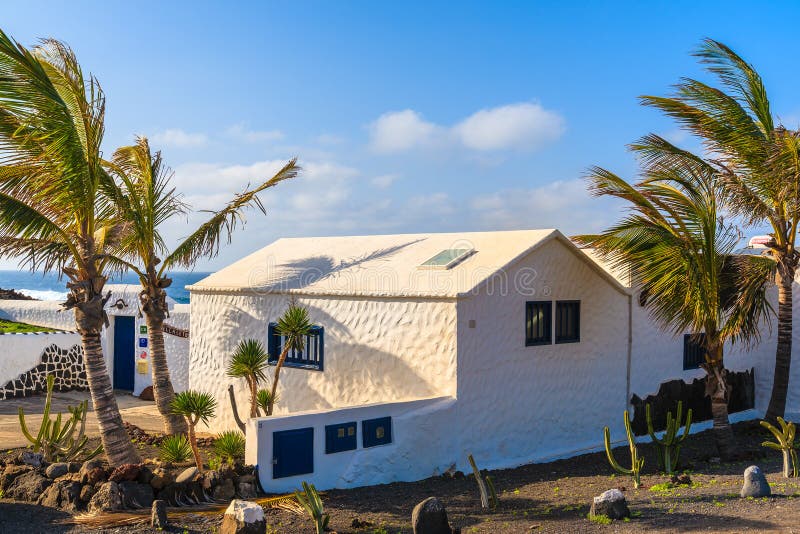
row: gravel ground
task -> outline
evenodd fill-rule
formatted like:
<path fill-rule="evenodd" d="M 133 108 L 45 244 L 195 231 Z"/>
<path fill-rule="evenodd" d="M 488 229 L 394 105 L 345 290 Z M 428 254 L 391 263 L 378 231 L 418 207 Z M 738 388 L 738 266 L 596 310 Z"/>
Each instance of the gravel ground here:
<path fill-rule="evenodd" d="M 324 493 L 324 504 L 331 516 L 330 529 L 339 533 L 411 533 L 410 517 L 413 506 L 427 496 L 438 496 L 446 505 L 451 522 L 465 533 L 576 532 L 800 532 L 800 479 L 783 479 L 780 474 L 780 454 L 759 447 L 766 435 L 754 421 L 734 426 L 745 460 L 723 464 L 715 462 L 713 441 L 709 431 L 689 437 L 682 453 L 684 468 L 691 478 L 692 485 L 659 490 L 651 487 L 668 481 L 667 477 L 655 473 L 656 460 L 649 445 L 639 446 L 646 459 L 642 487 L 634 490 L 628 477 L 614 475 L 602 452 L 544 464 L 533 464 L 513 469 L 491 472 L 500 496 L 500 507 L 494 514 L 480 511 L 476 486 L 472 478 L 433 478 L 414 483 L 399 483 L 348 490 L 334 490 Z M 99 529 L 58 523 L 70 519 L 68 514 L 43 507 L 0 501 L 0 532 L 113 532 L 126 533 L 151 531 L 143 523 Z M 610 488 L 624 488 L 634 518 L 606 525 L 591 522 L 586 517 L 592 497 Z M 201 512 L 186 509 L 169 511 L 174 532 L 216 532 L 221 522 L 221 512 Z M 764 469 L 775 494 L 772 498 L 751 500 L 738 498 L 744 468 L 755 463 Z M 313 527 L 309 519 L 281 509 L 267 509 L 266 514 L 270 533 L 313 533 Z M 627 447 L 615 450 L 621 463 L 626 464 Z"/>

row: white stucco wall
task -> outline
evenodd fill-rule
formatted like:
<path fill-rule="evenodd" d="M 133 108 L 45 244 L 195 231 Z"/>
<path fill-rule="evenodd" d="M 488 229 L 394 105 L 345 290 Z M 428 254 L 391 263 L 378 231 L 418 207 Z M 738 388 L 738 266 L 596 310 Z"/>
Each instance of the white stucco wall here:
<path fill-rule="evenodd" d="M 504 278 L 509 281 L 507 294 L 491 286 L 484 286 L 477 294 L 458 302 L 458 377 L 459 467 L 466 468 L 466 454 L 473 453 L 481 468 L 502 468 L 576 452 L 602 444 L 602 428 L 610 424 L 613 433 L 621 431 L 621 415 L 626 406 L 628 335 L 628 296 L 619 288 L 611 284 L 576 252 L 557 241 L 551 241 L 506 272 Z M 536 300 L 580 300 L 580 342 L 525 347 L 525 302 Z M 555 322 L 555 308 L 553 304 L 553 326 Z"/>
<path fill-rule="evenodd" d="M 284 368 L 281 373 L 276 414 L 424 398 L 456 395 L 456 311 L 453 299 L 394 299 L 297 296 L 297 302 L 307 308 L 314 323 L 325 328 L 324 371 Z M 217 416 L 212 423 L 213 430 L 236 428 L 227 397 L 227 385 L 234 383 L 240 410 L 244 418 L 248 398 L 245 382 L 227 377 L 226 368 L 239 340 L 250 338 L 261 339 L 267 347 L 267 323 L 277 320 L 289 303 L 289 296 L 278 294 L 224 294 L 193 291 L 191 298 L 190 388 L 213 393 L 220 403 Z"/>
<path fill-rule="evenodd" d="M 75 330 L 75 320 L 73 311 L 64 311 L 59 302 L 53 301 L 2 300 L 0 301 L 0 318 L 20 322 L 57 329 L 68 330 Z"/>
<path fill-rule="evenodd" d="M 77 333 L 61 332 L 51 333 L 9 334 L 0 335 L 0 377 L 0 386 L 11 380 L 18 378 L 20 374 L 26 373 L 41 362 L 41 356 L 45 348 L 51 345 L 55 345 L 62 349 L 67 350 L 73 346 L 81 343 L 80 337 Z"/>
<path fill-rule="evenodd" d="M 412 401 L 369 405 L 340 409 L 252 419 L 248 421 L 246 463 L 258 466 L 260 482 L 267 492 L 284 493 L 296 490 L 304 480 L 311 480 L 319 490 L 354 487 L 400 481 L 413 481 L 441 474 L 456 462 L 456 458 L 452 443 L 456 434 L 454 413 L 455 398 L 446 397 Z M 314 474 L 273 479 L 273 431 L 314 428 Z M 325 425 L 357 421 L 357 450 L 325 454 Z M 392 443 L 368 448 L 362 446 L 361 420 L 392 416 Z"/>

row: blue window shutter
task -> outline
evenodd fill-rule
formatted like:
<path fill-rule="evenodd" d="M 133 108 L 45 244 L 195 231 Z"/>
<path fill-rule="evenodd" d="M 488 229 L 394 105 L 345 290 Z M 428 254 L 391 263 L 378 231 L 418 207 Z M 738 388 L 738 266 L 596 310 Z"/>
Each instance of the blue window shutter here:
<path fill-rule="evenodd" d="M 271 322 L 268 326 L 268 344 L 269 362 L 277 362 L 280 354 L 280 341 L 276 331 L 277 323 Z"/>

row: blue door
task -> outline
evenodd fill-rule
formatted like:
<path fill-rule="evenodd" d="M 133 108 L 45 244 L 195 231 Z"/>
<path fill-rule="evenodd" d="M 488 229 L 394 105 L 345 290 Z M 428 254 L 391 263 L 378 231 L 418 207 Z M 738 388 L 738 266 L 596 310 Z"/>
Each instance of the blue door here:
<path fill-rule="evenodd" d="M 313 427 L 299 429 L 273 432 L 273 479 L 313 473 Z"/>
<path fill-rule="evenodd" d="M 135 345 L 135 318 L 131 316 L 115 316 L 114 321 L 114 358 L 113 385 L 114 389 L 118 389 L 132 391 L 134 387 Z"/>

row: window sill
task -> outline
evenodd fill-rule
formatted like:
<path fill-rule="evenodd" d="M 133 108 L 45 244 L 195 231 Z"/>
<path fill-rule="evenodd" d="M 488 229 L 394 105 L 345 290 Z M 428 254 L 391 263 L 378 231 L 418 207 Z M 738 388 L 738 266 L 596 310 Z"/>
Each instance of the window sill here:
<path fill-rule="evenodd" d="M 554 343 L 556 344 L 560 344 L 579 343 L 580 341 L 580 339 L 571 339 L 567 340 L 558 340 Z"/>
<path fill-rule="evenodd" d="M 553 341 L 549 340 L 546 340 L 548 341 L 540 341 L 532 342 L 526 341 L 525 346 L 527 347 L 534 346 L 538 346 L 551 345 Z"/>
<path fill-rule="evenodd" d="M 286 362 L 284 362 L 282 368 L 291 368 L 308 370 L 321 372 L 324 370 L 323 366 L 314 365 L 306 364 L 301 364 Z M 271 366 L 276 366 L 277 362 L 272 361 L 267 364 Z"/>

